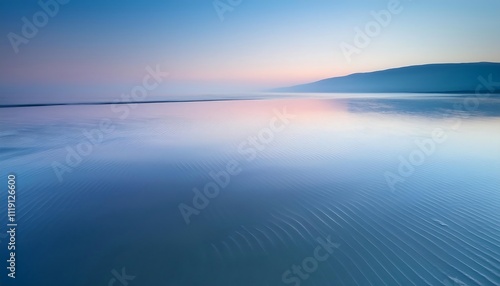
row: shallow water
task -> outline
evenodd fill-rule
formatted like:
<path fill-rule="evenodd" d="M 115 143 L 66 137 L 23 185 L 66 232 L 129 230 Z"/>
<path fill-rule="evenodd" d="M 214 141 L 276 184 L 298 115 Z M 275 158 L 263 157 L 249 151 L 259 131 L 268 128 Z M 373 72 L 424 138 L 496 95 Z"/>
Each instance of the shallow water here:
<path fill-rule="evenodd" d="M 379 95 L 373 96 L 344 96 L 323 95 L 314 97 L 199 102 L 142 104 L 116 107 L 105 105 L 0 108 L 0 172 L 6 187 L 8 173 L 17 175 L 18 256 L 16 285 L 122 285 L 112 281 L 122 269 L 129 275 L 128 285 L 300 285 L 362 285 L 484 285 L 500 285 L 500 98 L 488 98 L 474 103 L 468 96 Z M 302 274 L 293 274 L 292 267 L 314 256 L 315 250 L 328 237 L 336 246 L 324 261 L 309 262 Z M 0 219 L 6 223 L 6 191 L 1 192 Z M 209 198 L 201 199 L 192 188 L 202 191 L 208 185 Z M 6 240 L 0 237 L 2 261 L 7 257 Z M 194 212 L 183 216 L 180 208 Z"/>

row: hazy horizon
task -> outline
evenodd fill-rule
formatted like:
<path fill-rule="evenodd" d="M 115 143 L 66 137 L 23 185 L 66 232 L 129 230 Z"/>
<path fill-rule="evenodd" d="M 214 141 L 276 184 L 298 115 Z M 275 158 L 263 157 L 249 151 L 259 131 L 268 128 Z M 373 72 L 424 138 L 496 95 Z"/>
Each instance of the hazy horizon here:
<path fill-rule="evenodd" d="M 52 13 L 43 24 L 44 17 L 32 18 L 45 9 L 38 3 L 0 1 L 1 19 L 0 31 L 4 36 L 0 42 L 3 58 L 0 73 L 1 100 L 13 97 L 31 101 L 41 97 L 60 96 L 116 97 L 139 83 L 144 75 L 146 66 L 157 67 L 170 75 L 154 92 L 160 94 L 200 94 L 218 92 L 250 92 L 305 83 L 332 77 L 404 66 L 439 63 L 478 62 L 500 62 L 500 55 L 496 49 L 500 44 L 500 36 L 494 36 L 500 25 L 494 20 L 500 7 L 499 1 L 483 1 L 477 4 L 466 1 L 371 1 L 318 1 L 314 4 L 302 1 L 278 1 L 271 3 L 264 1 L 155 1 L 144 3 L 126 1 L 119 4 L 61 0 L 56 9 L 48 4 Z M 356 35 L 375 19 L 373 12 L 379 15 L 391 5 L 395 10 L 368 43 L 348 60 L 341 47 L 343 43 L 353 46 Z M 24 16 L 29 22 L 38 21 L 37 31 L 30 39 L 23 34 Z M 14 38 L 13 34 L 26 39 Z"/>

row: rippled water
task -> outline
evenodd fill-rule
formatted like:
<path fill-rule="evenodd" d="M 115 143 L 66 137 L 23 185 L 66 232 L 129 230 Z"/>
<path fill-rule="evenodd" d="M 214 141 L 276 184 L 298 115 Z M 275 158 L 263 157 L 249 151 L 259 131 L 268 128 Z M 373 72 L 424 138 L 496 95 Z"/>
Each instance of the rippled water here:
<path fill-rule="evenodd" d="M 339 96 L 324 95 L 315 98 L 140 104 L 113 111 L 110 105 L 24 107 L 20 108 L 0 108 L 0 169 L 5 187 L 8 173 L 16 173 L 18 186 L 18 257 L 16 285 L 121 285 L 115 275 L 123 270 L 129 276 L 128 285 L 331 285 L 500 285 L 500 98 L 488 98 L 475 102 L 464 96 L 430 97 L 419 95 Z M 326 238 L 337 246 L 325 260 L 303 264 Z M 6 194 L 4 190 L 1 194 L 1 229 L 6 221 Z M 201 191 L 209 184 L 210 198 L 200 199 L 193 187 Z M 2 261 L 7 257 L 6 240 L 0 238 Z M 191 215 L 183 216 L 179 206 L 190 207 Z M 293 273 L 293 264 L 302 267 L 302 274 Z M 82 150 L 81 161 L 73 153 Z M 217 185 L 214 173 L 223 181 Z"/>

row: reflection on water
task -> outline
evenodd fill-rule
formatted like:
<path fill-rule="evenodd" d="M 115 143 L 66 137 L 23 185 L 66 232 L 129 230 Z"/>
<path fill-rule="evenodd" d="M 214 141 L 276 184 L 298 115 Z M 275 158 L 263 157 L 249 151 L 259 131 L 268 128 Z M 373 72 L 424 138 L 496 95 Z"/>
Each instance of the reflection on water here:
<path fill-rule="evenodd" d="M 18 285 L 108 285 L 115 269 L 136 277 L 128 285 L 295 285 L 296 280 L 306 285 L 463 285 L 498 285 L 500 281 L 500 175 L 500 98 L 483 99 L 476 108 L 463 108 L 465 97 L 455 96 L 438 97 L 382 95 L 367 97 L 316 98 L 145 104 L 135 105 L 123 119 L 106 105 L 2 108 L 0 115 L 0 152 L 2 178 L 12 171 L 18 176 Z M 388 170 L 397 174 L 400 161 L 418 147 L 415 142 L 431 138 L 436 127 L 442 130 L 446 138 L 392 193 L 384 176 Z M 226 185 L 201 208 L 195 207 L 196 191 L 214 180 L 213 174 L 226 171 L 229 162 L 236 163 L 240 172 L 230 178 Z M 340 247 L 310 271 L 294 272 L 292 267 L 313 256 L 319 240 L 329 238 Z M 257 138 L 284 109 L 295 117 L 280 131 L 268 136 L 265 144 L 253 145 L 250 138 Z M 180 203 L 195 209 L 187 225 L 179 208 Z M 6 221 L 5 204 L 1 204 L 1 220 Z M 2 257 L 7 257 L 6 247 L 1 248 Z M 292 270 L 283 280 L 283 273 Z M 99 125 L 107 121 L 106 129 Z"/>

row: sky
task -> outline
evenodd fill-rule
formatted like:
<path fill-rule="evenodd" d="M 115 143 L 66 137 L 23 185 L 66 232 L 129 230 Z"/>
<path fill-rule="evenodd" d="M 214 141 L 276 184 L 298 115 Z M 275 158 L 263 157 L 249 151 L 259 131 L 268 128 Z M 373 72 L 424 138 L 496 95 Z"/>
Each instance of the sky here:
<path fill-rule="evenodd" d="M 498 17 L 500 0 L 314 0 L 180 0 L 121 1 L 61 0 L 22 1 L 0 0 L 0 102 L 21 98 L 25 101 L 36 101 L 45 96 L 59 95 L 65 98 L 88 97 L 102 98 L 126 91 L 141 83 L 147 66 L 158 67 L 170 75 L 156 91 L 163 94 L 253 91 L 304 83 L 341 75 L 419 64 L 453 62 L 476 62 L 483 61 L 500 62 L 500 21 Z M 356 45 L 355 38 L 359 31 L 365 33 L 367 25 L 373 28 L 368 45 Z M 372 12 L 390 14 L 390 20 L 378 25 L 379 29 L 369 24 L 376 20 Z M 24 18 L 35 25 L 36 33 L 23 34 Z M 40 3 L 48 3 L 50 15 L 46 13 Z M 346 57 L 345 47 L 357 50 Z M 397 5 L 398 9 L 389 9 L 390 4 Z"/>

